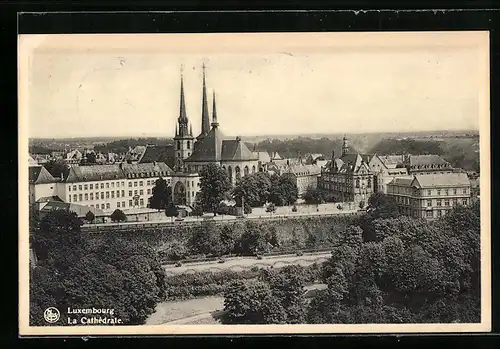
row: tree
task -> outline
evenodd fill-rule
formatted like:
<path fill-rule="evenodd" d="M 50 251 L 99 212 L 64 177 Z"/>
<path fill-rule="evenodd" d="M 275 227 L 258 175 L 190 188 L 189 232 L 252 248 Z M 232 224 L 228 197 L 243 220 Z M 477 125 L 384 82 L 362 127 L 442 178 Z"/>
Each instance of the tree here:
<path fill-rule="evenodd" d="M 159 262 L 158 256 L 151 246 L 142 241 L 130 241 L 112 233 L 105 233 L 89 244 L 90 237 L 80 231 L 81 223 L 76 214 L 63 210 L 56 210 L 47 214 L 41 221 L 38 229 L 33 232 L 37 249 L 42 257 L 30 273 L 30 325 L 47 325 L 43 317 L 44 310 L 51 306 L 62 310 L 68 307 L 79 308 L 112 308 L 114 312 L 111 316 L 121 319 L 124 325 L 133 325 L 144 324 L 149 315 L 153 313 L 158 302 L 165 297 L 165 274 Z M 67 314 L 61 310 L 61 319 L 53 325 L 68 325 Z M 74 315 L 73 318 L 79 321 L 81 315 Z"/>
<path fill-rule="evenodd" d="M 229 211 L 229 207 L 223 202 L 221 202 L 218 207 L 217 209 L 217 213 L 220 215 L 227 215 Z"/>
<path fill-rule="evenodd" d="M 56 160 L 51 160 L 46 163 L 43 165 L 52 176 L 55 177 L 60 178 L 62 174 L 66 179 L 68 177 L 70 169 L 69 168 L 68 164 L 64 160 L 60 159 Z"/>
<path fill-rule="evenodd" d="M 233 190 L 233 195 L 236 201 L 237 206 L 241 207 L 242 198 L 246 204 L 248 203 L 251 207 L 258 207 L 263 205 L 267 201 L 269 194 L 271 186 L 271 181 L 269 176 L 267 173 L 260 172 L 248 175 L 242 178 L 237 184 Z"/>
<path fill-rule="evenodd" d="M 119 210 L 121 209 L 116 209 L 110 216 L 111 220 L 114 222 L 122 222 L 126 221 L 127 218 L 123 211 Z"/>
<path fill-rule="evenodd" d="M 87 212 L 85 217 L 88 222 L 91 223 L 94 221 L 95 217 L 94 213 L 90 211 Z"/>
<path fill-rule="evenodd" d="M 68 210 L 61 209 L 57 209 L 50 212 L 40 220 L 39 224 L 32 232 L 32 246 L 37 256 L 39 262 L 43 262 L 52 263 L 58 266 L 67 264 L 76 259 L 79 258 L 87 242 L 83 236 L 80 229 L 82 222 L 75 213 Z"/>
<path fill-rule="evenodd" d="M 275 212 L 276 211 L 276 207 L 275 207 L 274 203 L 269 203 L 271 204 L 268 204 L 266 208 L 266 212 L 267 212 L 271 214 Z"/>
<path fill-rule="evenodd" d="M 318 188 L 315 188 L 311 186 L 309 186 L 306 190 L 306 191 L 302 196 L 302 197 L 306 203 L 307 204 L 321 204 L 324 200 L 325 202 L 322 190 Z"/>
<path fill-rule="evenodd" d="M 368 211 L 373 219 L 382 218 L 394 218 L 399 216 L 398 206 L 397 203 L 393 197 L 382 193 L 378 192 L 371 195 L 368 201 Z"/>
<path fill-rule="evenodd" d="M 216 216 L 218 207 L 221 201 L 227 198 L 231 189 L 231 183 L 227 174 L 222 168 L 214 164 L 207 164 L 200 172 L 200 186 L 199 199 L 204 211 L 209 212 L 213 212 L 214 216 Z"/>
<path fill-rule="evenodd" d="M 275 324 L 286 323 L 286 311 L 272 291 L 268 283 L 256 280 L 246 280 L 242 281 L 238 280 L 230 285 L 224 292 L 224 310 L 229 313 L 222 322 L 229 324 Z"/>
<path fill-rule="evenodd" d="M 287 173 L 280 175 L 274 174 L 271 178 L 271 188 L 269 196 L 269 200 L 277 206 L 291 205 L 295 203 L 298 197 L 298 189 L 296 184 L 296 180 L 294 174 Z"/>
<path fill-rule="evenodd" d="M 155 185 L 152 190 L 152 196 L 150 199 L 150 207 L 159 211 L 165 209 L 172 198 L 172 189 L 167 183 L 165 179 L 161 178 L 156 180 Z"/>
<path fill-rule="evenodd" d="M 178 216 L 179 212 L 176 206 L 171 202 L 166 206 L 165 213 L 166 216 L 171 218 L 171 221 L 173 221 L 173 218 Z"/>
<path fill-rule="evenodd" d="M 201 206 L 198 202 L 195 202 L 192 212 L 192 215 L 198 217 L 204 216 L 203 215 L 203 210 Z"/>

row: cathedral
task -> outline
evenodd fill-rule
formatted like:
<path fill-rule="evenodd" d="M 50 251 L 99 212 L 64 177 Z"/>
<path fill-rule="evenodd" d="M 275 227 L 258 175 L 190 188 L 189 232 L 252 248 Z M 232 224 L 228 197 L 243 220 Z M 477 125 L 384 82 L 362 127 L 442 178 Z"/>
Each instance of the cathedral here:
<path fill-rule="evenodd" d="M 173 149 L 173 173 L 171 182 L 173 202 L 177 205 L 193 206 L 200 188 L 199 172 L 205 165 L 214 164 L 221 166 L 227 173 L 233 185 L 239 179 L 246 175 L 257 172 L 259 167 L 259 160 L 255 153 L 249 149 L 239 136 L 229 140 L 220 130 L 217 113 L 215 92 L 213 93 L 211 123 L 209 112 L 206 88 L 205 66 L 203 64 L 202 99 L 201 124 L 201 132 L 196 138 L 193 136 L 192 125 L 189 119 L 185 102 L 183 77 L 181 73 L 180 92 L 180 107 L 176 127 Z"/>

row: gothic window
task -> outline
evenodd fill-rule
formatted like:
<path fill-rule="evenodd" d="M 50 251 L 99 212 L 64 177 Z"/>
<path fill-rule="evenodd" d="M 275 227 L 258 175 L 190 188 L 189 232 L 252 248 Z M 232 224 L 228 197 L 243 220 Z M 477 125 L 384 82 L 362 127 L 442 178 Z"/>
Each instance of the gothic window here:
<path fill-rule="evenodd" d="M 255 165 L 253 166 L 252 167 L 252 173 L 255 173 L 256 171 Z"/>
<path fill-rule="evenodd" d="M 232 181 L 232 170 L 231 166 L 228 166 L 228 175 L 230 180 Z"/>
<path fill-rule="evenodd" d="M 241 175 L 239 166 L 236 166 L 235 168 L 236 180 L 237 180 L 241 179 Z"/>
<path fill-rule="evenodd" d="M 360 186 L 360 180 L 358 177 L 356 180 L 356 188 L 359 188 Z"/>
<path fill-rule="evenodd" d="M 370 188 L 371 188 L 371 178 L 368 178 L 367 183 L 367 187 Z"/>
<path fill-rule="evenodd" d="M 190 141 L 187 141 L 187 149 L 190 149 Z"/>
<path fill-rule="evenodd" d="M 249 173 L 249 169 L 248 166 L 245 166 L 244 170 L 244 174 L 246 177 Z"/>
<path fill-rule="evenodd" d="M 177 141 L 177 148 L 179 151 L 181 147 L 180 144 L 181 144 L 180 141 Z"/>

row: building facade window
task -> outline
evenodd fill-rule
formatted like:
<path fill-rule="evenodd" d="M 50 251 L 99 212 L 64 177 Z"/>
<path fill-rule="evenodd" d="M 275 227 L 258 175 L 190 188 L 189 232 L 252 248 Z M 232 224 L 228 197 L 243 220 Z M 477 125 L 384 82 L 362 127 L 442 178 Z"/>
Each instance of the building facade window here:
<path fill-rule="evenodd" d="M 84 186 L 84 190 L 88 190 L 88 186 L 86 183 Z"/>
<path fill-rule="evenodd" d="M 143 186 L 144 182 L 143 184 L 143 181 L 140 181 L 139 184 L 139 186 Z"/>
<path fill-rule="evenodd" d="M 120 208 L 120 202 L 117 202 L 117 208 Z"/>
<path fill-rule="evenodd" d="M 80 190 L 82 190 L 82 185 L 79 185 L 78 188 Z"/>
<path fill-rule="evenodd" d="M 467 199 L 463 199 L 462 202 L 463 205 L 466 206 L 468 205 L 468 200 Z"/>
<path fill-rule="evenodd" d="M 133 205 L 133 204 L 132 200 L 129 200 L 129 207 L 132 207 Z"/>
<path fill-rule="evenodd" d="M 73 185 L 73 191 L 76 191 L 77 190 L 77 186 L 75 185 Z"/>
<path fill-rule="evenodd" d="M 110 196 L 109 195 L 109 191 L 106 191 L 106 197 L 108 200 Z"/>
<path fill-rule="evenodd" d="M 140 206 L 143 207 L 144 205 L 144 201 L 142 197 L 140 200 Z"/>
<path fill-rule="evenodd" d="M 101 205 L 101 209 L 105 209 L 105 205 L 103 202 Z"/>
<path fill-rule="evenodd" d="M 143 189 L 141 189 L 139 195 L 143 195 L 144 194 Z"/>
<path fill-rule="evenodd" d="M 437 206 L 441 206 L 442 203 L 441 200 L 437 200 L 437 202 L 436 200 Z"/>
<path fill-rule="evenodd" d="M 134 181 L 134 187 L 137 187 L 138 184 L 137 181 Z"/>
<path fill-rule="evenodd" d="M 449 200 L 445 200 L 445 206 L 449 206 L 450 203 Z"/>
<path fill-rule="evenodd" d="M 110 203 L 106 203 L 106 208 L 109 209 L 110 209 Z"/>
<path fill-rule="evenodd" d="M 121 196 L 124 197 L 125 197 L 125 190 L 121 190 Z"/>
<path fill-rule="evenodd" d="M 114 198 L 116 196 L 114 194 L 116 193 L 113 191 L 111 191 L 111 198 Z"/>
<path fill-rule="evenodd" d="M 84 196 L 85 200 L 88 200 L 88 193 L 85 193 Z"/>
<path fill-rule="evenodd" d="M 432 200 L 427 200 L 427 206 L 430 207 L 432 206 Z"/>
<path fill-rule="evenodd" d="M 83 201 L 83 195 L 81 194 L 79 194 L 79 198 L 78 196 L 79 201 Z"/>
<path fill-rule="evenodd" d="M 426 211 L 426 217 L 433 217 L 433 211 Z"/>
<path fill-rule="evenodd" d="M 77 202 L 77 194 L 74 194 L 73 197 L 73 201 L 76 202 Z"/>
<path fill-rule="evenodd" d="M 107 190 L 110 186 L 108 181 L 106 184 L 106 185 Z"/>
<path fill-rule="evenodd" d="M 101 183 L 100 185 L 100 189 L 104 189 L 104 183 Z"/>
<path fill-rule="evenodd" d="M 94 200 L 93 199 L 94 194 L 92 193 L 90 193 L 90 200 Z"/>
<path fill-rule="evenodd" d="M 91 191 L 92 189 L 93 191 L 93 184 L 90 184 L 89 186 Z"/>
<path fill-rule="evenodd" d="M 132 182 L 128 182 L 128 187 L 132 187 Z"/>
<path fill-rule="evenodd" d="M 101 192 L 101 199 L 104 199 L 104 192 Z"/>

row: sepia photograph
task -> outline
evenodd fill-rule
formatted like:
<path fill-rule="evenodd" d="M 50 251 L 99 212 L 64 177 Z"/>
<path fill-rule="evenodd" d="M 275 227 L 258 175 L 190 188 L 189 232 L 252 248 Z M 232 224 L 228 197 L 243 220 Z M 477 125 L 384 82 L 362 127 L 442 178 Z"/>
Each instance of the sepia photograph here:
<path fill-rule="evenodd" d="M 19 326 L 20 335 L 84 335 L 183 334 L 487 332 L 491 330 L 489 32 L 449 32 L 394 32 L 167 34 L 94 34 L 20 35 L 18 40 L 19 78 Z"/>

